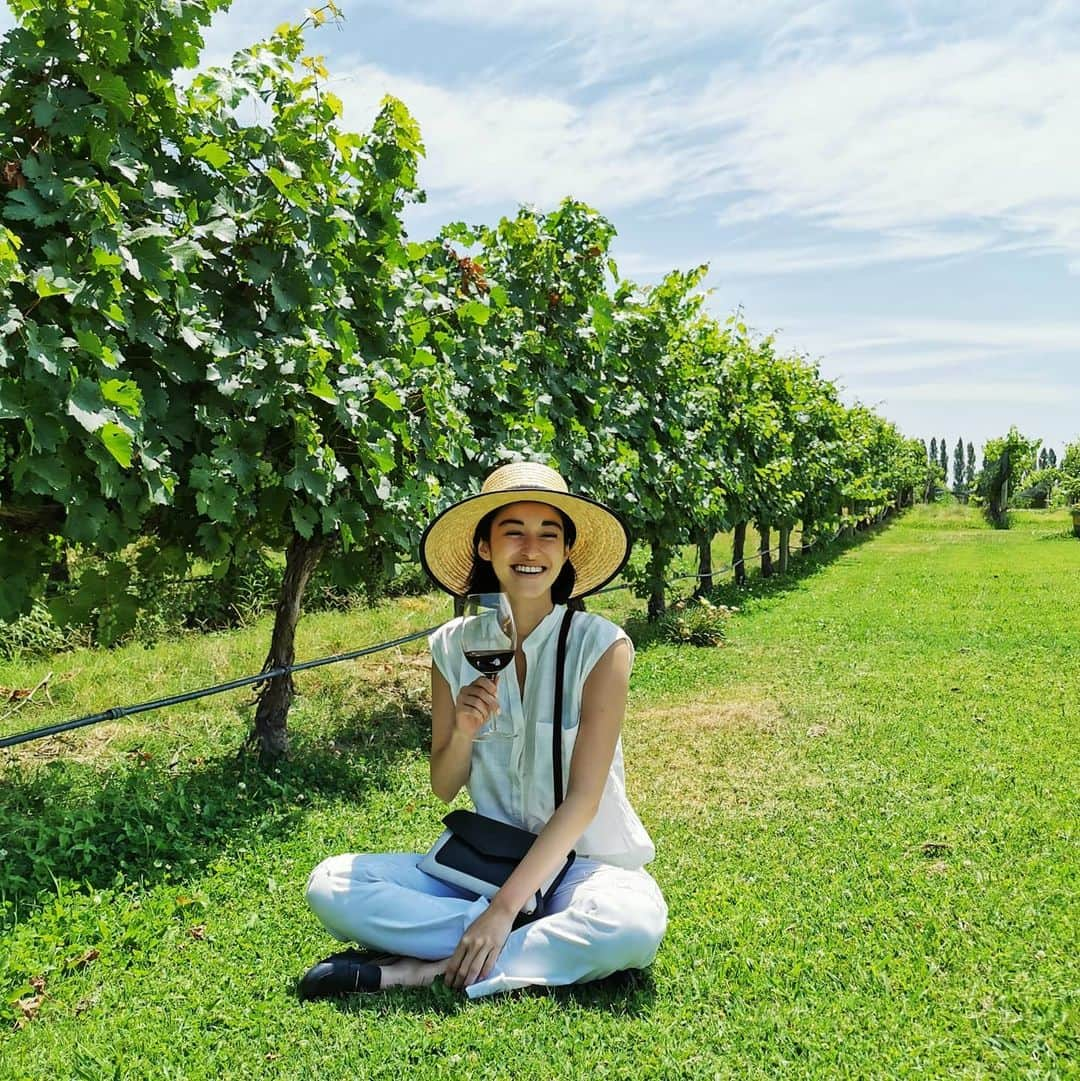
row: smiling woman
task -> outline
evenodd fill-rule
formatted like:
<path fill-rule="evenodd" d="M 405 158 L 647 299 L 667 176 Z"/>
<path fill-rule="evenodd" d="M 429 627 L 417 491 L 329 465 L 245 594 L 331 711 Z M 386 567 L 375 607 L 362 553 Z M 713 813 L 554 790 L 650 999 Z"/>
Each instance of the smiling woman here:
<path fill-rule="evenodd" d="M 593 613 L 569 614 L 568 603 L 607 584 L 625 564 L 630 542 L 623 522 L 608 508 L 569 491 L 559 473 L 538 464 L 518 463 L 495 470 L 479 494 L 453 505 L 427 527 L 420 550 L 425 570 L 451 594 L 500 591 L 507 597 L 519 635 L 513 663 L 497 679 L 477 678 L 462 650 L 462 619 L 453 620 L 432 634 L 432 790 L 448 803 L 466 786 L 479 815 L 536 835 L 525 855 L 490 899 L 424 872 L 421 853 L 348 854 L 324 860 L 310 876 L 306 898 L 331 935 L 387 953 L 381 957 L 351 949 L 332 955 L 307 971 L 299 990 L 306 999 L 388 987 L 428 985 L 438 977 L 473 998 L 531 985 L 571 985 L 650 964 L 666 928 L 667 909 L 659 888 L 643 866 L 655 856 L 653 844 L 626 797 L 621 735 L 634 647 L 620 627 Z M 484 741 L 475 738 L 496 711 L 510 718 L 512 739 Z M 532 899 L 554 875 L 556 882 L 533 917 Z M 558 762 L 570 763 L 564 799 Z M 557 707 L 560 655 L 562 660 L 562 708 Z"/>

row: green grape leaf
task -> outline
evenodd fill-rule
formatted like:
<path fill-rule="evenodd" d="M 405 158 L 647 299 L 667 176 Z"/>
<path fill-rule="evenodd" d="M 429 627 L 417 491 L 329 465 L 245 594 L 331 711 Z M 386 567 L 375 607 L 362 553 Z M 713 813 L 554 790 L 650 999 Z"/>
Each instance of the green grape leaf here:
<path fill-rule="evenodd" d="M 133 438 L 131 433 L 117 424 L 111 421 L 104 424 L 99 433 L 101 440 L 109 452 L 118 463 L 126 469 L 130 468 L 132 464 Z"/>
<path fill-rule="evenodd" d="M 231 155 L 225 148 L 218 144 L 210 142 L 197 149 L 194 156 L 206 162 L 216 169 L 220 169 L 231 160 Z"/>
<path fill-rule="evenodd" d="M 137 384 L 130 380 L 123 380 L 113 379 L 100 384 L 101 393 L 104 400 L 118 406 L 132 417 L 139 417 L 142 406 L 142 394 Z"/>

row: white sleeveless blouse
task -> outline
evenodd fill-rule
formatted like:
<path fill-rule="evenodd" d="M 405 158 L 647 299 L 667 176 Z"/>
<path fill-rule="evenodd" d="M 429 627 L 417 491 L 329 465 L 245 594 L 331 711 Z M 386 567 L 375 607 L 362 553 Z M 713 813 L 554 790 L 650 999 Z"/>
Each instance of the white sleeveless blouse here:
<path fill-rule="evenodd" d="M 467 788 L 477 812 L 538 834 L 553 814 L 552 743 L 555 671 L 558 634 L 566 609 L 558 604 L 521 643 L 527 662 L 524 704 L 521 697 L 514 664 L 499 675 L 500 726 L 513 731 L 514 738 L 474 742 Z M 622 743 L 619 738 L 597 813 L 575 846 L 578 855 L 629 869 L 638 869 L 655 857 L 654 845 L 626 796 Z M 631 641 L 620 627 L 595 613 L 575 612 L 567 641 L 562 728 L 564 786 L 568 786 L 571 759 L 578 729 L 585 680 L 598 660 L 617 640 Z M 461 688 L 479 677 L 465 659 L 460 645 L 461 619 L 455 619 L 438 628 L 428 639 L 433 659 L 455 699 Z"/>

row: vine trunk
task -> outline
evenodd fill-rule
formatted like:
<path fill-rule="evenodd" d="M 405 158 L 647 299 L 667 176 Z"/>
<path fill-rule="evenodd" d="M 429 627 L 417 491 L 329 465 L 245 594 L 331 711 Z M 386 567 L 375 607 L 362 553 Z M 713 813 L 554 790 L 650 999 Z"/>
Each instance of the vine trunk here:
<path fill-rule="evenodd" d="M 295 630 L 301 614 L 302 600 L 307 585 L 325 550 L 325 542 L 321 540 L 307 540 L 295 533 L 286 551 L 286 566 L 275 617 L 271 647 L 262 670 L 266 672 L 277 668 L 291 666 L 295 660 Z M 249 745 L 258 745 L 260 758 L 272 761 L 288 752 L 287 717 L 295 692 L 291 673 L 274 677 L 265 684 L 259 694 L 252 733 L 249 737 Z"/>
<path fill-rule="evenodd" d="M 744 554 L 747 526 L 747 522 L 740 522 L 735 525 L 734 529 L 732 555 L 732 564 L 734 572 L 734 579 L 737 585 L 741 585 L 745 583 L 747 577 L 746 572 Z"/>

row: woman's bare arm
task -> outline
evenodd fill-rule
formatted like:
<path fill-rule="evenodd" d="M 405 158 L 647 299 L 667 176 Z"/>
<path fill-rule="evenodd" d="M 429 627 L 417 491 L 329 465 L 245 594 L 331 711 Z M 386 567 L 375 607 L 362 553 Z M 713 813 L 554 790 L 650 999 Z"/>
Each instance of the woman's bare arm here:
<path fill-rule="evenodd" d="M 452 698 L 450 687 L 434 663 L 431 668 L 432 694 L 432 748 L 430 762 L 431 790 L 446 803 L 451 802 L 469 778 L 471 764 L 472 740 L 497 706 L 497 695 L 494 682 L 483 677 L 462 688 L 456 701 Z"/>

